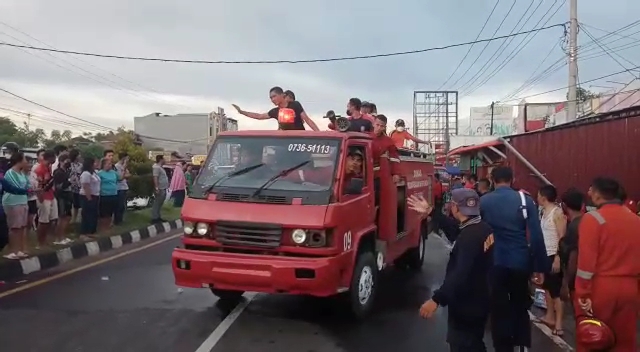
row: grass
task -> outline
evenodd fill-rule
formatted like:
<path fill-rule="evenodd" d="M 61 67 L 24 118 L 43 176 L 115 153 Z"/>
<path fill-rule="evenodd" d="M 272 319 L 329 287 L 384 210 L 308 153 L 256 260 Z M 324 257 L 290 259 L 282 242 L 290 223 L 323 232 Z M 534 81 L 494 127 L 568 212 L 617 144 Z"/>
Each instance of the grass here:
<path fill-rule="evenodd" d="M 27 252 L 31 255 L 36 255 L 41 253 L 54 251 L 68 247 L 77 243 L 88 242 L 92 241 L 99 237 L 107 237 L 124 233 L 134 230 L 146 227 L 151 225 L 151 208 L 137 210 L 128 210 L 125 215 L 123 224 L 111 227 L 110 229 L 96 233 L 94 238 L 83 239 L 79 238 L 79 223 L 70 224 L 67 236 L 75 241 L 66 245 L 52 245 L 52 232 L 48 236 L 48 244 L 37 249 L 36 250 L 37 240 L 35 232 L 31 231 L 28 235 L 28 247 Z M 163 205 L 162 214 L 163 219 L 170 221 L 180 218 L 180 208 L 176 208 L 170 203 Z M 3 255 L 9 253 L 8 246 L 0 254 Z M 5 259 L 0 257 L 0 260 Z"/>

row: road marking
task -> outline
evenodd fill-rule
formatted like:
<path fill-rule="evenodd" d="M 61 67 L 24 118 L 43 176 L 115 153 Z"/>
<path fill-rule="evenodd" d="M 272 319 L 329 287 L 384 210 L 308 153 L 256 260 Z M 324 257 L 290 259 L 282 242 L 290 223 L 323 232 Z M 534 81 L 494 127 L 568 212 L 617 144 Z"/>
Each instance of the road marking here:
<path fill-rule="evenodd" d="M 548 337 L 557 345 L 562 349 L 568 351 L 573 351 L 573 349 L 562 337 L 554 335 L 551 329 L 546 325 L 540 322 L 536 322 L 535 315 L 529 310 L 529 316 L 532 323 L 544 334 Z"/>
<path fill-rule="evenodd" d="M 201 345 L 195 352 L 210 352 L 216 345 L 231 326 L 238 318 L 256 296 L 258 293 L 248 293 L 244 295 L 245 299 L 237 305 L 213 331 Z"/>
<path fill-rule="evenodd" d="M 0 293 L 0 298 L 2 298 L 38 286 L 70 275 L 74 273 L 88 269 L 120 258 L 141 251 L 182 236 L 181 232 L 168 237 L 131 250 L 120 253 L 116 255 L 99 260 L 55 275 L 50 277 L 44 278 L 7 291 Z"/>

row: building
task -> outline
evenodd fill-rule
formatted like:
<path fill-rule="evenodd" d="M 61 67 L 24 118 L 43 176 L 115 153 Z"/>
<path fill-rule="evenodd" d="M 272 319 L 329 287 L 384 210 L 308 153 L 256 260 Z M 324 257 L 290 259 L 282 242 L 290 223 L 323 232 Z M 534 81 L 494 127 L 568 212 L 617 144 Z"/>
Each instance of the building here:
<path fill-rule="evenodd" d="M 238 130 L 237 120 L 225 117 L 220 118 L 217 113 L 202 113 L 167 115 L 159 113 L 154 113 L 144 116 L 134 117 L 134 132 L 139 135 L 144 147 L 149 149 L 154 148 L 161 148 L 168 151 L 176 151 L 182 154 L 207 154 L 209 140 L 213 140 L 220 131 L 233 130 Z"/>

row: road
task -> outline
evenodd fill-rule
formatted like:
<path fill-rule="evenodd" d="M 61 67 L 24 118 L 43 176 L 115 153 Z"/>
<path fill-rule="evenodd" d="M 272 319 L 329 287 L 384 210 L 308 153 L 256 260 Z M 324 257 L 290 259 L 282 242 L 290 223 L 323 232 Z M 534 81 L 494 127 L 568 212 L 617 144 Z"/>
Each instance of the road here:
<path fill-rule="evenodd" d="M 148 351 L 197 352 L 205 341 L 228 326 L 229 319 L 224 320 L 234 307 L 223 306 L 205 289 L 179 289 L 174 285 L 169 258 L 173 248 L 179 244 L 178 239 L 170 239 L 145 249 L 84 269 L 88 261 L 74 264 L 78 271 L 59 278 L 51 277 L 69 268 L 28 279 L 24 286 L 42 278 L 50 281 L 3 297 L 0 290 L 0 350 L 21 352 L 84 352 L 143 352 Z M 448 253 L 441 239 L 434 237 L 428 241 L 428 258 L 421 274 L 397 273 L 384 275 L 377 303 L 377 313 L 369 320 L 358 324 L 350 320 L 343 310 L 331 299 L 257 294 L 212 348 L 211 352 L 330 352 L 449 351 L 445 342 L 446 310 L 440 310 L 433 319 L 426 321 L 418 317 L 418 308 L 441 283 Z M 562 350 L 538 329 L 534 328 L 534 351 L 556 352 Z M 14 288 L 18 286 L 5 285 L 4 293 Z"/>

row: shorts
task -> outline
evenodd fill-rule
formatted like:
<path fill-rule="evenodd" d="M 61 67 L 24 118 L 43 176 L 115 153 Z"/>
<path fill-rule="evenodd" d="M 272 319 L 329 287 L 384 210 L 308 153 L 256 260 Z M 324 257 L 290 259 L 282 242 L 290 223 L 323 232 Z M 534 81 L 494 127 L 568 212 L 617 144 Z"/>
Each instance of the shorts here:
<path fill-rule="evenodd" d="M 549 292 L 550 297 L 555 299 L 560 297 L 560 294 L 563 283 L 563 276 L 561 271 L 557 273 L 545 273 L 544 280 L 542 286 L 543 289 Z M 548 257 L 549 262 L 547 267 L 551 268 L 553 262 L 555 257 L 554 255 Z"/>
<path fill-rule="evenodd" d="M 58 217 L 61 218 L 70 217 L 72 212 L 73 204 L 73 194 L 70 192 L 64 192 L 58 195 L 56 199 L 58 207 Z"/>
<path fill-rule="evenodd" d="M 82 196 L 78 193 L 75 193 L 75 191 L 72 195 L 73 205 L 73 209 L 81 209 L 81 200 Z"/>
<path fill-rule="evenodd" d="M 28 214 L 31 215 L 37 215 L 38 213 L 38 209 L 37 200 L 33 199 L 35 200 L 29 200 L 27 204 L 28 208 Z"/>
<path fill-rule="evenodd" d="M 58 219 L 58 203 L 55 199 L 53 200 L 44 200 L 41 202 L 37 201 L 38 211 L 38 222 L 42 224 L 47 224 Z"/>
<path fill-rule="evenodd" d="M 9 229 L 21 229 L 27 227 L 28 223 L 28 208 L 26 204 L 21 205 L 5 205 L 4 209 L 6 216 L 7 221 L 7 225 Z"/>
<path fill-rule="evenodd" d="M 99 203 L 99 216 L 102 218 L 108 218 L 113 216 L 117 208 L 118 204 L 118 196 L 116 195 L 108 196 L 100 196 Z"/>

